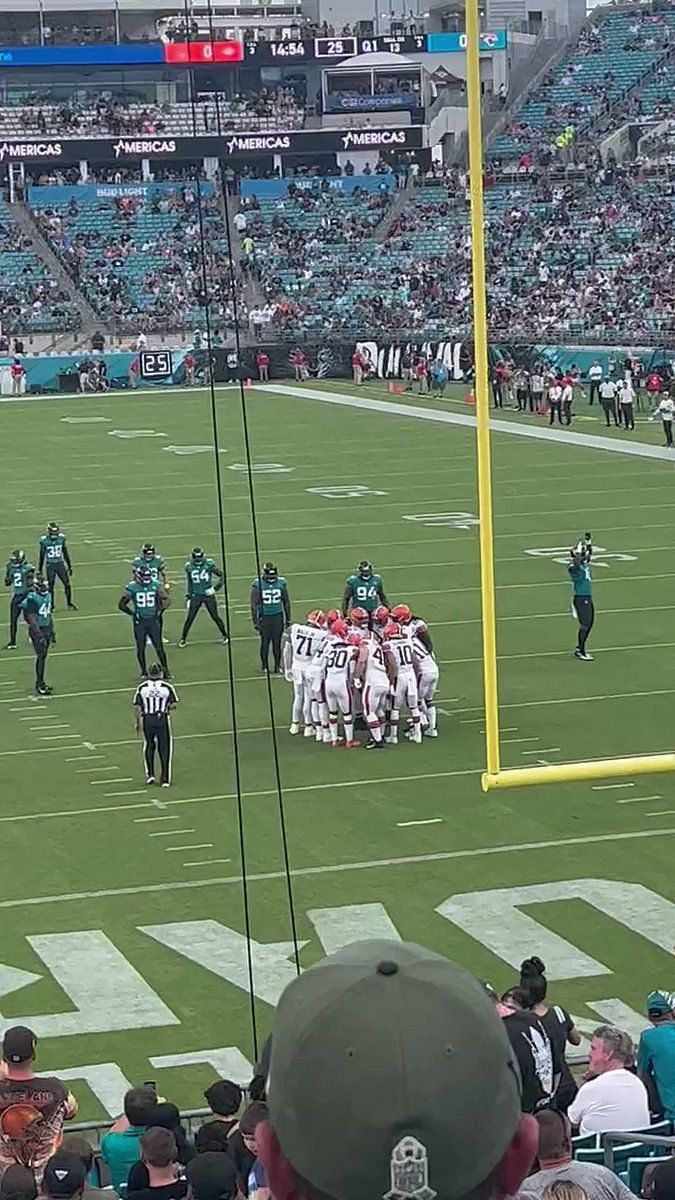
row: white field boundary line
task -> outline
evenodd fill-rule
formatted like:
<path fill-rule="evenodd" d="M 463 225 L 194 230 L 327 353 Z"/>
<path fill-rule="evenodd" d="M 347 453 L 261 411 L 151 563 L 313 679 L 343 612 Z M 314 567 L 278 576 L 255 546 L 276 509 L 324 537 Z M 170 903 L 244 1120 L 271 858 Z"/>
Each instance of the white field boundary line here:
<path fill-rule="evenodd" d="M 415 866 L 433 862 L 479 858 L 485 856 L 553 849 L 560 847 L 601 844 L 675 835 L 675 828 L 660 828 L 639 831 L 583 836 L 536 842 L 497 845 L 464 850 L 446 851 L 433 853 L 291 869 L 290 876 L 297 878 L 397 866 Z M 6 909 L 64 903 L 118 896 L 159 893 L 225 885 L 240 885 L 243 881 L 241 874 L 192 880 L 184 880 L 53 895 L 26 897 L 0 901 L 0 909 Z M 281 871 L 247 873 L 247 882 L 262 882 L 286 879 L 286 873 Z"/>
<path fill-rule="evenodd" d="M 673 462 L 675 458 L 666 448 L 638 442 L 619 442 L 595 435 L 577 434 L 571 431 L 521 425 L 515 422 L 505 422 L 490 418 L 490 428 L 496 432 L 548 442 L 560 443 L 586 449 L 607 450 L 622 454 Z M 467 414 L 450 413 L 437 410 L 427 410 L 408 405 L 376 400 L 361 400 L 345 393 L 325 393 L 312 388 L 301 389 L 290 386 L 269 384 L 264 391 L 293 398 L 317 400 L 323 403 L 354 408 L 476 429 L 476 418 Z"/>

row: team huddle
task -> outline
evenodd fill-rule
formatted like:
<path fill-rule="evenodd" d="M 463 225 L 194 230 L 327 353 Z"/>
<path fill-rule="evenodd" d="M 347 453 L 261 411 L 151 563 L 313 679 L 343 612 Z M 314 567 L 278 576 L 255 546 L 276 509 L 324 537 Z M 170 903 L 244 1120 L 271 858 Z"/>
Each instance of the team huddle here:
<path fill-rule="evenodd" d="M 424 736 L 437 737 L 435 696 L 439 674 L 427 625 L 403 603 L 390 608 L 380 603 L 372 610 L 356 605 L 346 619 L 337 610 L 309 612 L 305 622 L 292 624 L 288 630 L 284 653 L 285 678 L 293 684 L 294 694 L 290 732 L 297 735 L 304 726 L 304 736 L 339 747 L 377 749 L 397 744 L 402 710 L 406 707 L 410 715 L 406 737 L 419 744 Z M 364 724 L 370 736 L 366 744 L 354 739 L 355 723 Z M 344 740 L 340 736 L 340 725 L 344 732 Z"/>

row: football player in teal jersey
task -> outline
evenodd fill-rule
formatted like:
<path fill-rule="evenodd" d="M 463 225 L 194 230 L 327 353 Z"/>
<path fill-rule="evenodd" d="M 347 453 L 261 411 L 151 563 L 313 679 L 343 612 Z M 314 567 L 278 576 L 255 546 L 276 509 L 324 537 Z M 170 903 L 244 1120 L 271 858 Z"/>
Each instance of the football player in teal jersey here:
<path fill-rule="evenodd" d="M 216 565 L 213 559 L 206 557 L 203 548 L 195 547 L 191 553 L 190 561 L 185 564 L 187 613 L 178 647 L 185 647 L 188 633 L 201 607 L 205 608 L 218 629 L 225 644 L 228 640 L 227 630 L 219 614 L 215 593 L 222 589 L 224 580 L 223 573 Z"/>
<path fill-rule="evenodd" d="M 132 565 L 133 577 L 137 578 L 138 572 L 143 568 L 149 569 L 153 580 L 158 581 L 167 593 L 170 587 L 167 577 L 164 557 L 156 552 L 155 544 L 147 542 L 142 545 L 139 555 L 134 558 Z M 168 640 L 163 637 L 163 612 L 160 612 L 158 619 L 159 623 L 160 633 L 164 642 Z"/>
<path fill-rule="evenodd" d="M 45 665 L 50 646 L 55 640 L 52 616 L 53 607 L 51 595 L 47 581 L 41 574 L 36 574 L 21 606 L 29 626 L 29 630 L 36 656 L 36 677 L 35 690 L 37 694 L 43 696 L 51 694 L 53 689 L 46 684 L 44 677 Z"/>
<path fill-rule="evenodd" d="M 54 593 L 55 581 L 57 577 L 63 582 L 68 610 L 78 611 L 72 600 L 72 590 L 70 580 L 73 574 L 73 568 L 65 536 L 56 522 L 50 522 L 47 527 L 46 534 L 39 538 L 39 552 L 38 571 L 42 572 L 46 564 L 46 576 L 52 603 L 52 611 L 55 611 L 55 598 Z"/>
<path fill-rule="evenodd" d="M 6 649 L 16 649 L 17 627 L 22 604 L 32 584 L 35 571 L 34 566 L 26 560 L 25 552 L 18 549 L 13 551 L 5 569 L 5 586 L 12 588 L 12 596 L 10 604 L 10 633 L 9 640 Z"/>
<path fill-rule="evenodd" d="M 378 574 L 374 573 L 372 564 L 366 560 L 362 560 L 357 567 L 356 573 L 349 576 L 346 583 L 342 604 L 343 617 L 347 617 L 350 606 L 362 608 L 367 611 L 371 620 L 374 610 L 381 605 L 389 607 L 389 603 L 384 592 L 382 577 Z"/>
<path fill-rule="evenodd" d="M 135 572 L 135 577 L 126 586 L 118 605 L 119 610 L 133 618 L 137 657 L 142 677 L 147 677 L 146 648 L 146 640 L 150 640 L 156 651 L 166 679 L 170 677 L 160 629 L 159 619 L 163 611 L 169 606 L 170 600 L 168 593 L 163 589 L 158 581 L 153 579 L 149 567 L 143 567 Z"/>

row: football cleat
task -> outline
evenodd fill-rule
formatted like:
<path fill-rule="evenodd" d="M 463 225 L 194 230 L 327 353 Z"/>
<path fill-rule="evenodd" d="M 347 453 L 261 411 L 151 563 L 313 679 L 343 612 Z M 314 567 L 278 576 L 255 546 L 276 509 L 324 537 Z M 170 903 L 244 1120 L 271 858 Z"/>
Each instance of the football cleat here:
<path fill-rule="evenodd" d="M 352 740 L 345 742 L 345 748 L 349 749 L 356 748 L 360 748 L 361 744 L 358 740 Z"/>
<path fill-rule="evenodd" d="M 346 621 L 339 618 L 333 622 L 330 628 L 333 635 L 339 638 L 345 639 L 350 631 Z"/>
<path fill-rule="evenodd" d="M 389 621 L 385 626 L 383 632 L 385 638 L 388 638 L 400 636 L 401 632 L 401 628 L 399 624 L 393 621 Z"/>
<path fill-rule="evenodd" d="M 47 532 L 48 536 L 57 536 L 60 532 L 60 525 L 56 522 L 50 522 L 47 526 Z"/>
<path fill-rule="evenodd" d="M 266 562 L 263 566 L 262 571 L 262 576 L 265 581 L 272 582 L 276 580 L 278 576 L 278 571 L 276 565 L 270 562 Z"/>
<path fill-rule="evenodd" d="M 315 729 L 311 726 L 306 726 L 304 730 L 304 738 L 311 738 L 315 737 Z"/>
<path fill-rule="evenodd" d="M 397 622 L 401 624 L 405 624 L 409 623 L 412 617 L 412 612 L 408 605 L 402 604 L 394 606 L 391 610 L 391 617 Z"/>
<path fill-rule="evenodd" d="M 296 722 L 292 722 L 289 729 L 289 733 L 292 735 L 297 735 L 300 730 L 300 725 Z"/>
<path fill-rule="evenodd" d="M 307 614 L 306 622 L 307 624 L 314 627 L 320 628 L 325 621 L 325 616 L 322 610 L 313 610 Z"/>
<path fill-rule="evenodd" d="M 381 625 L 386 624 L 389 619 L 390 613 L 388 608 L 384 605 L 380 605 L 373 611 L 373 619 L 376 624 Z"/>
<path fill-rule="evenodd" d="M 382 740 L 378 741 L 372 738 L 366 743 L 364 748 L 368 750 L 379 749 L 379 750 L 384 749 L 384 743 Z"/>
<path fill-rule="evenodd" d="M 205 556 L 204 550 L 200 547 L 195 547 L 191 552 L 191 558 L 192 562 L 197 563 L 203 563 Z"/>
<path fill-rule="evenodd" d="M 373 568 L 371 563 L 366 560 L 361 560 L 358 565 L 357 570 L 357 574 L 364 579 L 370 579 L 373 573 Z"/>
<path fill-rule="evenodd" d="M 11 562 L 19 565 L 25 563 L 25 555 L 24 551 L 19 549 L 15 549 L 12 553 L 11 558 Z"/>

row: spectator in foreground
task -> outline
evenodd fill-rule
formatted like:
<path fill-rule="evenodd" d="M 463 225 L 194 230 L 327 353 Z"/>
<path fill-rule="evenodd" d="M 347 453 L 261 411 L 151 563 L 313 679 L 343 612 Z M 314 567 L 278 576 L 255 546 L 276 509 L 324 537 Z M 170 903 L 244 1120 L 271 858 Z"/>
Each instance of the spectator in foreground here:
<path fill-rule="evenodd" d="M 37 1039 L 32 1030 L 22 1026 L 14 1026 L 5 1032 L 2 1047 L 2 1074 L 0 1078 L 0 1173 L 10 1164 L 20 1162 L 33 1170 L 39 1186 L 45 1164 L 60 1143 L 64 1122 L 74 1116 L 77 1111 L 77 1102 L 64 1085 L 54 1077 L 35 1076 L 34 1067 Z"/>
<path fill-rule="evenodd" d="M 653 1109 L 661 1109 L 665 1118 L 675 1121 L 675 994 L 661 991 L 651 991 L 647 998 L 647 1014 L 652 1027 L 641 1034 L 638 1050 L 637 1064 L 639 1076 L 654 1099 Z"/>
<path fill-rule="evenodd" d="M 237 1194 L 236 1172 L 230 1159 L 225 1153 L 201 1153 L 187 1167 L 188 1200 L 232 1200 Z"/>
<path fill-rule="evenodd" d="M 528 991 L 532 1002 L 532 1011 L 539 1020 L 549 1039 L 553 1053 L 554 1068 L 559 1074 L 559 1080 L 555 1095 L 555 1107 L 565 1112 L 577 1092 L 578 1088 L 565 1057 L 566 1045 L 580 1046 L 581 1036 L 568 1012 L 558 1005 L 551 1007 L 546 1003 L 547 985 L 544 963 L 538 957 L 534 956 L 521 964 L 521 987 Z"/>
<path fill-rule="evenodd" d="M 42 1185 L 42 1196 L 49 1200 L 74 1200 L 83 1196 L 86 1183 L 86 1170 L 82 1159 L 76 1155 L 63 1150 L 58 1150 L 49 1160 L 45 1166 Z"/>
<path fill-rule="evenodd" d="M 230 1141 L 230 1156 L 236 1169 L 238 1189 L 244 1196 L 248 1196 L 267 1185 L 263 1181 L 263 1166 L 259 1159 L 258 1128 L 268 1120 L 269 1113 L 267 1104 L 262 1101 L 253 1101 L 245 1110 L 239 1123 L 239 1127 L 232 1135 Z"/>
<path fill-rule="evenodd" d="M 183 1200 L 187 1193 L 187 1184 L 185 1179 L 181 1178 L 177 1161 L 177 1146 L 173 1133 L 168 1129 L 157 1127 L 148 1129 L 141 1138 L 141 1162 L 134 1165 L 130 1171 L 127 1192 L 127 1200 Z M 147 1171 L 148 1184 L 141 1181 L 140 1185 L 135 1181 L 144 1179 L 143 1170 Z"/>
<path fill-rule="evenodd" d="M 61 1152 L 66 1152 L 79 1158 L 84 1165 L 86 1180 L 83 1194 L 83 1200 L 100 1200 L 100 1185 L 93 1186 L 91 1182 L 91 1173 L 94 1166 L 94 1150 L 90 1142 L 83 1135 L 71 1134 L 64 1138 L 60 1148 Z"/>
<path fill-rule="evenodd" d="M 192 1146 L 188 1143 L 185 1131 L 180 1121 L 180 1112 L 175 1104 L 163 1100 L 155 1102 L 148 1112 L 147 1117 L 147 1126 L 158 1127 L 169 1130 L 175 1138 L 177 1150 L 177 1161 L 184 1166 L 193 1157 L 194 1153 Z"/>
<path fill-rule="evenodd" d="M 589 1080 L 583 1083 L 568 1110 L 568 1116 L 573 1126 L 578 1126 L 581 1133 L 617 1131 L 637 1131 L 648 1128 L 650 1121 L 648 1098 L 644 1083 L 626 1067 L 633 1062 L 633 1043 L 627 1033 L 610 1026 L 600 1026 L 595 1032 L 591 1041 L 589 1056 Z"/>
<path fill-rule="evenodd" d="M 140 1158 L 141 1152 L 140 1140 L 147 1127 L 147 1112 L 156 1102 L 155 1089 L 147 1084 L 127 1091 L 124 1098 L 124 1115 L 120 1117 L 103 1137 L 101 1143 L 101 1154 L 110 1171 L 112 1185 L 117 1193 L 126 1185 L 130 1169 Z"/>
<path fill-rule="evenodd" d="M 560 1180 L 552 1183 L 546 1187 L 542 1195 L 542 1200 L 588 1200 L 587 1194 L 579 1184 Z"/>
<path fill-rule="evenodd" d="M 206 1149 L 213 1150 L 228 1149 L 230 1136 L 238 1129 L 238 1115 L 242 1099 L 242 1089 L 235 1083 L 228 1080 L 217 1080 L 203 1094 L 213 1114 L 213 1119 L 203 1124 L 195 1135 L 195 1146 L 198 1152 L 203 1153 Z"/>
<path fill-rule="evenodd" d="M 321 1192 L 335 1200 L 373 1200 L 384 1196 L 435 1197 L 439 1200 L 459 1200 L 475 1191 L 484 1200 L 516 1195 L 537 1150 L 537 1122 L 521 1113 L 519 1072 L 502 1023 L 479 983 L 459 966 L 414 944 L 373 939 L 348 946 L 308 969 L 284 990 L 274 1022 L 268 1091 L 270 1122 L 259 1127 L 256 1139 L 275 1200 L 309 1197 Z"/>
<path fill-rule="evenodd" d="M 37 1194 L 37 1187 L 33 1172 L 21 1164 L 15 1163 L 7 1168 L 0 1183 L 0 1200 L 36 1200 Z"/>
<path fill-rule="evenodd" d="M 534 1113 L 551 1105 L 561 1070 L 555 1059 L 551 1043 L 541 1022 L 532 1010 L 533 1002 L 530 993 L 521 987 L 514 987 L 502 996 L 502 1001 L 510 1010 L 504 1017 L 504 1026 L 518 1064 L 522 1081 L 521 1102 L 523 1112 Z"/>
<path fill-rule="evenodd" d="M 574 1161 L 570 1122 L 564 1114 L 553 1110 L 538 1113 L 535 1118 L 539 1127 L 538 1171 L 523 1182 L 519 1195 L 519 1200 L 540 1200 L 550 1186 L 558 1181 L 580 1186 L 589 1200 L 632 1200 L 632 1194 L 613 1172 L 600 1165 Z"/>

